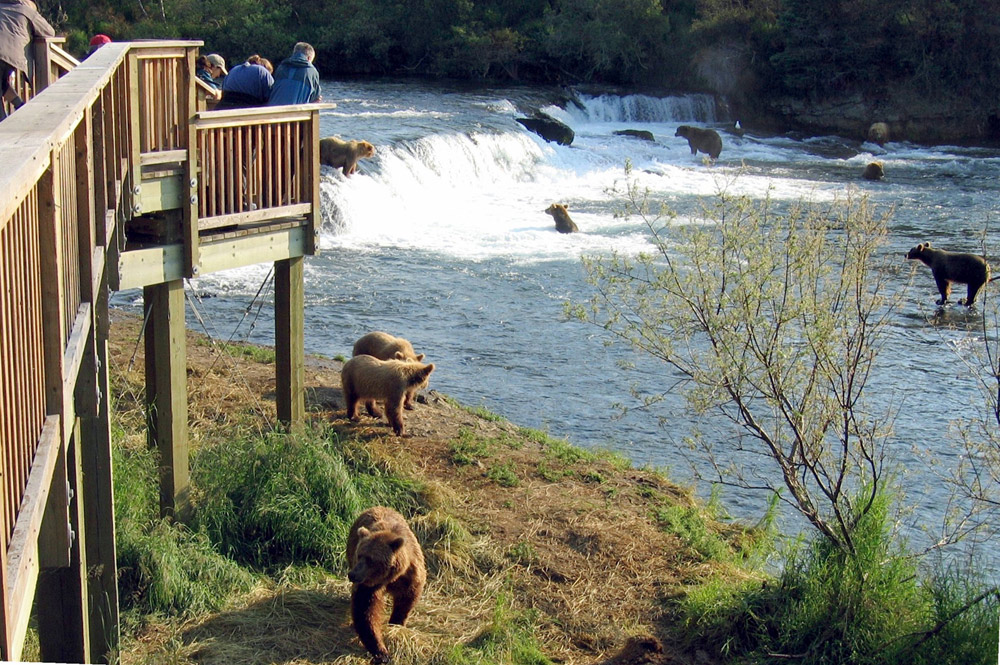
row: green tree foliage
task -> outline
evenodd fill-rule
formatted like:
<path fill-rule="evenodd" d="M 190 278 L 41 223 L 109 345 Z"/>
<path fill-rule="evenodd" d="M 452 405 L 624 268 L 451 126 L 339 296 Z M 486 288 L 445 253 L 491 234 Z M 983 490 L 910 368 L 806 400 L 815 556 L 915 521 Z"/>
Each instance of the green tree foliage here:
<path fill-rule="evenodd" d="M 978 0 L 583 0 L 348 0 L 296 4 L 282 0 L 94 0 L 39 0 L 40 9 L 68 38 L 69 49 L 83 56 L 90 36 L 101 31 L 119 40 L 160 37 L 204 40 L 207 51 L 220 52 L 233 63 L 257 52 L 277 62 L 286 57 L 295 41 L 307 40 L 318 49 L 317 65 L 323 75 L 445 76 L 469 79 L 577 83 L 647 84 L 692 89 L 707 85 L 705 51 L 720 47 L 739 58 L 738 73 L 753 72 L 739 93 L 752 105 L 754 97 L 785 95 L 818 100 L 860 94 L 875 98 L 903 91 L 936 98 L 961 98 L 993 109 L 1000 94 L 1000 27 L 992 4 Z"/>

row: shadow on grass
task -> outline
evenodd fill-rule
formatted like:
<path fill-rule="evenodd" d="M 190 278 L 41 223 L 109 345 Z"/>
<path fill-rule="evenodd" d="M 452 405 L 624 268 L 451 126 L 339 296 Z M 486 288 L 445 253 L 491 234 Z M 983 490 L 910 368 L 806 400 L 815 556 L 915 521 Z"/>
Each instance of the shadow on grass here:
<path fill-rule="evenodd" d="M 348 595 L 334 591 L 289 589 L 256 601 L 244 608 L 221 613 L 182 633 L 182 641 L 190 650 L 191 659 L 204 664 L 259 664 L 303 662 L 327 662 L 343 656 L 366 657 L 364 649 L 357 641 L 350 619 L 350 600 Z"/>

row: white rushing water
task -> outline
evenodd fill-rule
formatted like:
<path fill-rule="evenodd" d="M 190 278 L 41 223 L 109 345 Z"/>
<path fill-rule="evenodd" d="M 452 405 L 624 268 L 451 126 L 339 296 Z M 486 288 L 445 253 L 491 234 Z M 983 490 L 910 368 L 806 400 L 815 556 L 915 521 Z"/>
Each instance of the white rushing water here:
<path fill-rule="evenodd" d="M 618 217 L 627 159 L 637 183 L 684 216 L 721 188 L 780 201 L 844 199 L 850 190 L 867 194 L 879 205 L 895 207 L 889 250 L 899 256 L 900 308 L 876 383 L 886 393 L 885 407 L 901 405 L 893 454 L 907 478 L 910 532 L 917 543 L 932 537 L 943 513 L 944 490 L 924 460 L 911 453 L 911 442 L 929 446 L 945 466 L 957 454 L 947 428 L 979 394 L 955 351 L 975 341 L 976 319 L 959 310 L 949 314 L 953 327 L 928 323 L 936 293 L 928 269 L 919 267 L 911 290 L 904 290 L 912 269 L 902 258 L 907 249 L 924 240 L 954 250 L 977 251 L 984 227 L 990 249 L 999 246 L 991 225 L 1000 188 L 1000 151 L 892 143 L 883 148 L 851 138 L 745 135 L 727 133 L 737 119 L 723 116 L 709 96 L 580 95 L 581 104 L 553 105 L 555 91 L 532 89 L 467 90 L 408 83 L 325 83 L 324 99 L 338 104 L 320 117 L 322 134 L 371 141 L 378 151 L 352 178 L 323 167 L 321 254 L 307 261 L 306 347 L 311 352 L 348 355 L 355 339 L 373 329 L 407 337 L 438 366 L 430 384 L 468 405 L 483 405 L 523 426 L 540 427 L 577 445 L 614 448 L 637 463 L 667 468 L 682 483 L 692 477 L 682 440 L 695 423 L 679 398 L 654 414 L 635 413 L 616 420 L 614 403 L 632 403 L 631 386 L 650 392 L 665 385 L 666 370 L 619 347 L 608 347 L 602 331 L 562 317 L 563 302 L 588 298 L 579 257 L 612 251 L 635 253 L 651 248 L 639 222 Z M 211 297 L 201 307 L 227 338 L 270 269 L 265 265 L 195 279 L 192 290 Z M 575 129 L 575 139 L 570 147 L 547 143 L 515 122 L 529 107 L 540 107 Z M 719 161 L 711 166 L 673 134 L 681 123 L 717 127 L 725 144 Z M 722 500 L 737 517 L 759 517 L 765 497 L 726 489 Z M 581 234 L 559 235 L 544 210 L 552 202 L 567 204 Z M 872 183 L 859 179 L 864 166 L 874 158 L 884 162 L 886 182 Z M 270 313 L 265 307 L 250 341 L 272 343 Z M 651 142 L 613 133 L 625 129 L 647 130 L 656 138 Z M 120 293 L 115 302 L 130 307 L 142 295 Z M 621 361 L 637 361 L 634 373 L 621 370 Z M 666 417 L 667 428 L 657 426 L 656 415 Z"/>

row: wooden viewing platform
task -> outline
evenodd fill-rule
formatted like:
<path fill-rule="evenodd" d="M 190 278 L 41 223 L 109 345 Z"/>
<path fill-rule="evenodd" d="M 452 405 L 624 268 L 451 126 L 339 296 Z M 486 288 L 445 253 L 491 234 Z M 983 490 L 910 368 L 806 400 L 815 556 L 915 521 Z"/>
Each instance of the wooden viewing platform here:
<path fill-rule="evenodd" d="M 160 451 L 162 514 L 187 517 L 188 472 L 184 279 L 220 270 L 274 261 L 278 416 L 291 426 L 304 419 L 303 259 L 315 252 L 319 215 L 319 114 L 322 104 L 219 111 L 207 110 L 212 100 L 194 74 L 199 41 L 153 41 L 107 44 L 81 63 L 61 49 L 59 38 L 37 43 L 32 83 L 20 91 L 28 103 L 0 124 L 0 449 L 0 529 L 5 539 L 0 551 L 0 660 L 20 660 L 30 617 L 35 615 L 43 661 L 106 662 L 114 658 L 119 640 L 108 376 L 108 301 L 111 291 L 142 287 L 146 314 L 146 386 L 150 444 Z"/>

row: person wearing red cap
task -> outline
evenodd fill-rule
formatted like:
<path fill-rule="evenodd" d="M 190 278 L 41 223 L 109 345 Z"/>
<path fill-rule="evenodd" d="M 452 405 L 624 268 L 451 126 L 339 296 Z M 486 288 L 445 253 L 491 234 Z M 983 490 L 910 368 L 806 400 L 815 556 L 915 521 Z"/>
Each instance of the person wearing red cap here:
<path fill-rule="evenodd" d="M 54 37 L 54 29 L 38 12 L 35 3 L 31 0 L 0 0 L 0 91 L 3 103 L 9 103 L 16 109 L 25 104 L 16 91 L 18 72 L 27 79 L 30 73 L 26 50 L 34 37 Z M 4 104 L 0 104 L 0 120 L 7 116 Z"/>
<path fill-rule="evenodd" d="M 104 34 L 96 34 L 90 41 L 90 47 L 88 52 L 88 56 L 92 54 L 102 46 L 112 41 L 110 37 Z"/>

